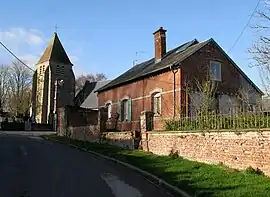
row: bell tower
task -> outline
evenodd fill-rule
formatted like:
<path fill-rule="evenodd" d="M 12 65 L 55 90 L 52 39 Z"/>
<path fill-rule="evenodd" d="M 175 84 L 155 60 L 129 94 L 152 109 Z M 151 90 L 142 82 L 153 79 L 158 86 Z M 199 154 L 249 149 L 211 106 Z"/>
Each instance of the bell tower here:
<path fill-rule="evenodd" d="M 51 114 L 54 113 L 57 108 L 66 106 L 67 105 L 74 105 L 75 87 L 75 77 L 72 69 L 73 65 L 64 49 L 56 32 L 55 32 L 51 39 L 49 44 L 40 58 L 36 65 L 36 70 L 33 77 L 33 90 L 32 104 L 33 114 L 35 117 L 37 123 L 49 123 Z"/>

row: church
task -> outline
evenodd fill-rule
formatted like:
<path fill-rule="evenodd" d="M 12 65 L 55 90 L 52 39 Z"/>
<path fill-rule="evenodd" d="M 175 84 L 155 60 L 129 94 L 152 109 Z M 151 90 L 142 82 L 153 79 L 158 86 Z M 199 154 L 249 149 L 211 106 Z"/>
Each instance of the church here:
<path fill-rule="evenodd" d="M 33 76 L 32 99 L 32 115 L 35 119 L 37 123 L 44 123 L 42 124 L 52 123 L 54 114 L 56 114 L 57 108 L 63 107 L 67 105 L 74 105 L 75 89 L 75 76 L 73 70 L 73 65 L 70 60 L 56 32 L 55 32 L 50 41 L 47 47 L 37 63 L 35 72 Z"/>

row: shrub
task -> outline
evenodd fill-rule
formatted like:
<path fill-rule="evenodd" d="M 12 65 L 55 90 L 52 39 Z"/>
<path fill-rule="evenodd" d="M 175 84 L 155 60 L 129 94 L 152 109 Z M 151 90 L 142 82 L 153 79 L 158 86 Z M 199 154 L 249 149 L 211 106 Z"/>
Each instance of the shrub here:
<path fill-rule="evenodd" d="M 264 174 L 263 171 L 262 171 L 258 168 L 255 169 L 250 166 L 251 167 L 248 167 L 245 171 L 245 173 L 249 174 L 253 174 L 262 175 Z"/>
<path fill-rule="evenodd" d="M 178 158 L 179 158 L 179 154 L 177 149 L 177 151 L 174 151 L 173 148 L 170 152 L 169 156 L 175 159 Z"/>
<path fill-rule="evenodd" d="M 193 119 L 189 117 L 182 118 L 175 120 L 169 120 L 165 121 L 165 129 L 168 130 L 172 131 L 173 130 L 178 131 L 201 130 L 208 130 L 231 129 L 238 129 L 261 128 L 266 128 L 270 127 L 270 116 L 265 116 L 261 114 L 244 113 L 232 116 L 218 115 L 211 113 L 208 114 L 210 115 L 198 116 Z"/>

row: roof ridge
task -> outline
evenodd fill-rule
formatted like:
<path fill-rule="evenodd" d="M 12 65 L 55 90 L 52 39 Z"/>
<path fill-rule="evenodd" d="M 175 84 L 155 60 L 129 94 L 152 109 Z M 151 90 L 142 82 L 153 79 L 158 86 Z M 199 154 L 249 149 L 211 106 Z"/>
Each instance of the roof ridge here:
<path fill-rule="evenodd" d="M 166 65 L 168 60 L 168 59 L 174 52 L 182 47 L 186 46 L 180 54 L 191 46 L 198 42 L 198 40 L 197 39 L 193 39 L 180 45 L 181 46 L 175 47 L 175 48 L 168 51 L 162 59 L 161 61 L 157 63 L 154 61 L 155 59 L 154 57 L 141 63 L 134 66 L 129 69 L 125 72 L 120 75 L 104 86 L 98 89 L 97 91 L 98 91 L 109 88 L 112 86 L 114 86 L 119 85 L 123 83 L 122 78 L 127 78 L 123 81 L 129 81 L 134 80 L 139 77 L 144 76 L 144 72 L 148 74 L 151 73 L 151 69 L 149 69 L 149 65 L 150 67 L 151 65 L 153 70 L 155 71 L 159 70 L 155 67 L 163 67 L 164 61 Z"/>

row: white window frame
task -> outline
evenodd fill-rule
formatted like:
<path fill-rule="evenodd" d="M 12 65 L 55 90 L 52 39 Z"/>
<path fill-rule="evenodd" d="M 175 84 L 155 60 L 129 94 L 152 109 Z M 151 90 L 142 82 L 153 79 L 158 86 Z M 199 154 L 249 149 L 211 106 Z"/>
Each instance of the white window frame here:
<path fill-rule="evenodd" d="M 153 99 L 153 111 L 155 116 L 160 116 L 161 115 L 161 94 L 162 96 L 161 92 L 156 92 L 152 94 L 153 96 L 152 95 Z M 160 113 L 157 113 L 157 108 L 155 100 L 157 98 L 159 98 L 160 100 L 158 108 L 159 106 L 159 109 Z"/>
<path fill-rule="evenodd" d="M 128 107 L 128 99 L 126 98 L 124 99 L 122 99 L 121 102 L 121 106 L 122 112 L 121 110 L 122 115 L 121 113 L 122 121 L 127 121 L 129 116 L 128 112 L 129 114 Z"/>
<path fill-rule="evenodd" d="M 107 106 L 108 112 L 107 111 L 108 114 L 108 118 L 109 120 L 112 116 L 112 101 L 107 101 L 105 104 L 106 108 Z"/>
<path fill-rule="evenodd" d="M 222 65 L 221 62 L 217 61 L 215 61 L 211 60 L 210 63 L 210 73 L 209 71 L 211 79 L 212 80 L 217 81 L 221 81 L 222 79 L 221 72 L 222 74 L 221 68 L 222 70 L 221 65 Z M 212 66 L 214 65 L 219 67 L 219 68 L 218 70 L 216 66 L 215 68 L 215 75 L 213 75 L 212 70 Z M 219 72 L 219 73 L 216 72 L 220 71 Z"/>

